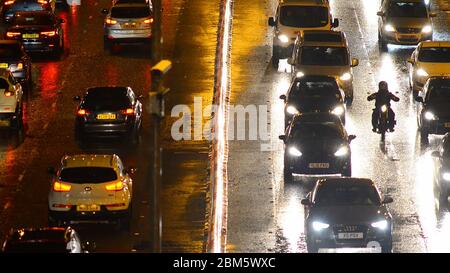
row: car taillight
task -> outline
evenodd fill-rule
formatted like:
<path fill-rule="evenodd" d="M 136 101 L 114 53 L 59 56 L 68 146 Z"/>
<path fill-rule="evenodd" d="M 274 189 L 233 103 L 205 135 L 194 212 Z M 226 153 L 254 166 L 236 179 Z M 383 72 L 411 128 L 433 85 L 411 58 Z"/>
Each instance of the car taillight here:
<path fill-rule="evenodd" d="M 112 25 L 117 24 L 117 21 L 109 18 L 108 17 L 105 21 L 106 24 L 108 25 Z"/>
<path fill-rule="evenodd" d="M 130 108 L 128 108 L 126 109 L 121 111 L 122 114 L 130 116 L 134 114 L 134 109 Z"/>
<path fill-rule="evenodd" d="M 4 94 L 6 97 L 9 97 L 13 96 L 13 92 L 9 91 L 5 91 Z"/>
<path fill-rule="evenodd" d="M 146 24 L 150 24 L 154 22 L 152 21 L 155 19 L 152 18 L 144 20 L 145 25 Z"/>
<path fill-rule="evenodd" d="M 9 0 L 11 1 L 6 1 L 5 0 L 4 5 L 11 5 L 16 1 Z"/>
<path fill-rule="evenodd" d="M 48 4 L 48 1 L 46 0 L 38 0 L 37 2 L 40 4 Z"/>
<path fill-rule="evenodd" d="M 123 190 L 124 186 L 123 182 L 119 181 L 120 182 L 116 182 L 110 183 L 106 185 L 105 186 L 106 190 L 109 191 L 119 191 Z"/>
<path fill-rule="evenodd" d="M 77 111 L 77 115 L 81 117 L 82 117 L 86 116 L 89 112 L 84 109 L 80 109 Z"/>
<path fill-rule="evenodd" d="M 57 181 L 55 181 L 53 185 L 53 190 L 56 192 L 68 192 L 70 191 L 72 186 L 69 184 L 64 183 Z"/>
<path fill-rule="evenodd" d="M 60 204 L 53 204 L 52 207 L 57 208 L 64 208 L 69 209 L 73 206 L 72 205 Z"/>
<path fill-rule="evenodd" d="M 18 36 L 22 33 L 18 32 L 12 32 L 8 31 L 6 34 L 6 36 L 11 38 L 14 37 Z"/>
<path fill-rule="evenodd" d="M 56 31 L 45 31 L 40 33 L 42 35 L 43 35 L 51 37 L 56 35 Z"/>

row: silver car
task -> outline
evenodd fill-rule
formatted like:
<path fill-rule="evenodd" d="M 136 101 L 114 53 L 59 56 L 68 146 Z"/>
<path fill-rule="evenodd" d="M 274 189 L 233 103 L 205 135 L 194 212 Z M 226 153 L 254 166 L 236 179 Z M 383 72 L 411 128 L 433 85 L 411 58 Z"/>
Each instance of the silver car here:
<path fill-rule="evenodd" d="M 101 12 L 107 15 L 104 22 L 104 41 L 105 49 L 109 49 L 112 45 L 120 43 L 141 43 L 150 44 L 152 33 L 151 29 L 152 29 L 153 18 L 151 6 L 144 3 L 126 3 L 122 4 L 116 4 L 109 10 L 104 8 Z"/>

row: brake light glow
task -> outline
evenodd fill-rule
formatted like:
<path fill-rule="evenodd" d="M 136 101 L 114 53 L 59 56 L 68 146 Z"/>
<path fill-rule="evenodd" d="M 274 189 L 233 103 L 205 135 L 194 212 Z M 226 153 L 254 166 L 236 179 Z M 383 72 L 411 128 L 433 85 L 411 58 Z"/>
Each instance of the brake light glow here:
<path fill-rule="evenodd" d="M 80 116 L 85 116 L 89 113 L 84 109 L 80 109 L 77 111 L 77 115 Z"/>
<path fill-rule="evenodd" d="M 48 1 L 46 0 L 38 0 L 38 3 L 41 4 L 48 4 Z"/>
<path fill-rule="evenodd" d="M 11 5 L 16 1 L 11 0 L 9 1 L 4 2 L 4 5 Z"/>
<path fill-rule="evenodd" d="M 6 36 L 11 38 L 17 36 L 18 36 L 22 33 L 18 32 L 12 32 L 8 31 L 6 34 Z"/>
<path fill-rule="evenodd" d="M 145 25 L 146 24 L 150 24 L 153 23 L 154 19 L 152 18 L 144 20 Z"/>
<path fill-rule="evenodd" d="M 6 97 L 11 97 L 13 94 L 13 92 L 9 91 L 5 91 L 4 94 Z"/>
<path fill-rule="evenodd" d="M 56 31 L 44 31 L 46 32 L 41 32 L 41 35 L 43 35 L 51 37 L 56 35 Z"/>
<path fill-rule="evenodd" d="M 18 63 L 17 66 L 16 70 L 22 70 L 23 68 L 23 63 Z"/>
<path fill-rule="evenodd" d="M 122 110 L 122 114 L 127 115 L 133 115 L 134 113 L 134 109 L 130 108 L 126 108 L 128 109 Z"/>
<path fill-rule="evenodd" d="M 110 183 L 106 185 L 105 186 L 106 190 L 109 191 L 119 191 L 123 190 L 124 186 L 123 182 L 119 181 L 120 182 L 116 182 Z"/>
<path fill-rule="evenodd" d="M 64 183 L 57 181 L 55 181 L 53 185 L 53 190 L 56 192 L 68 192 L 70 191 L 72 186 L 69 184 Z"/>
<path fill-rule="evenodd" d="M 105 21 L 107 25 L 112 25 L 117 24 L 117 21 L 109 18 L 108 17 Z"/>

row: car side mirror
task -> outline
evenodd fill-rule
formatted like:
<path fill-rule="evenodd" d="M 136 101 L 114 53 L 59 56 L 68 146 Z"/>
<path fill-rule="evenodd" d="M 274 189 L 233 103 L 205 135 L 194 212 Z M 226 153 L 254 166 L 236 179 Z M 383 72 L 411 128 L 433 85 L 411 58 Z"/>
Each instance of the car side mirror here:
<path fill-rule="evenodd" d="M 47 169 L 47 173 L 53 175 L 57 174 L 56 173 L 56 169 L 53 167 L 48 167 Z"/>
<path fill-rule="evenodd" d="M 355 58 L 352 58 L 351 67 L 355 67 L 359 65 L 359 59 Z"/>
<path fill-rule="evenodd" d="M 418 97 L 415 98 L 415 101 L 418 102 L 423 103 L 424 102 L 423 98 L 418 96 Z"/>
<path fill-rule="evenodd" d="M 440 158 L 441 157 L 439 151 L 433 151 L 431 154 L 432 157 Z"/>
<path fill-rule="evenodd" d="M 276 23 L 273 17 L 269 17 L 268 21 L 268 25 L 274 27 L 276 26 Z"/>
<path fill-rule="evenodd" d="M 413 65 L 414 65 L 415 62 L 414 61 L 412 58 L 408 58 L 407 61 L 409 63 Z"/>
<path fill-rule="evenodd" d="M 378 11 L 377 14 L 377 16 L 384 16 L 384 12 L 380 11 Z"/>
<path fill-rule="evenodd" d="M 75 101 L 81 101 L 81 97 L 79 96 L 74 96 L 73 99 Z"/>
<path fill-rule="evenodd" d="M 127 170 L 125 170 L 127 174 L 135 174 L 137 170 L 137 168 L 129 167 L 127 168 L 125 169 Z"/>
<path fill-rule="evenodd" d="M 383 199 L 382 204 L 388 204 L 393 202 L 393 198 L 389 196 L 387 196 Z"/>
<path fill-rule="evenodd" d="M 350 142 L 354 140 L 356 137 L 356 135 L 349 135 L 348 138 L 349 143 Z"/>
<path fill-rule="evenodd" d="M 87 241 L 87 242 L 82 243 L 82 247 L 83 251 L 88 252 L 86 253 L 91 253 L 95 251 L 96 247 L 96 243 L 95 242 L 91 242 Z"/>
<path fill-rule="evenodd" d="M 433 12 L 429 13 L 429 16 L 432 17 L 436 17 L 437 15 L 437 13 Z"/>
<path fill-rule="evenodd" d="M 282 96 L 281 94 L 279 98 L 284 101 L 286 102 L 287 98 L 286 95 L 283 94 Z"/>
<path fill-rule="evenodd" d="M 339 19 L 337 18 L 335 18 L 332 23 L 331 25 L 334 29 L 335 28 L 339 27 Z"/>
<path fill-rule="evenodd" d="M 279 138 L 281 140 L 286 141 L 286 135 L 280 135 Z"/>
<path fill-rule="evenodd" d="M 101 11 L 102 14 L 107 15 L 109 12 L 110 11 L 106 8 L 103 8 Z"/>
<path fill-rule="evenodd" d="M 301 204 L 305 206 L 309 206 L 312 205 L 311 201 L 307 198 L 301 200 Z"/>

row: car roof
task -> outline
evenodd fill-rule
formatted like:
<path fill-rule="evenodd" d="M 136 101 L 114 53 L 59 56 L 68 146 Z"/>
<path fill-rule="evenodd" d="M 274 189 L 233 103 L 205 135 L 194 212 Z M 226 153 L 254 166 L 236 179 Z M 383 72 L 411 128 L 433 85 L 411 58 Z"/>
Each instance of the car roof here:
<path fill-rule="evenodd" d="M 375 183 L 370 179 L 366 178 L 348 177 L 344 177 L 340 178 L 329 178 L 321 179 L 317 182 L 319 186 L 326 184 L 333 184 L 331 183 L 338 184 L 338 183 L 345 184 L 350 184 L 352 183 L 356 184 L 360 184 L 370 186 L 374 186 L 376 187 Z"/>
<path fill-rule="evenodd" d="M 69 227 L 67 228 L 57 227 L 47 227 L 43 228 L 24 228 L 12 230 L 11 231 L 8 238 L 10 240 L 18 242 L 18 241 L 22 242 L 39 241 L 54 241 L 52 242 L 59 241 L 64 242 L 69 238 L 65 237 L 73 230 Z"/>
<path fill-rule="evenodd" d="M 279 1 L 280 5 L 291 5 L 308 6 L 329 6 L 329 4 L 328 0 L 281 0 Z"/>
<path fill-rule="evenodd" d="M 114 168 L 114 161 L 118 155 L 110 155 L 102 154 L 104 155 L 96 154 L 78 154 L 76 155 L 67 155 L 62 158 L 61 163 L 62 167 L 65 168 L 88 167 L 107 167 Z"/>
<path fill-rule="evenodd" d="M 450 47 L 450 41 L 422 41 L 420 47 L 422 48 L 439 47 Z"/>

